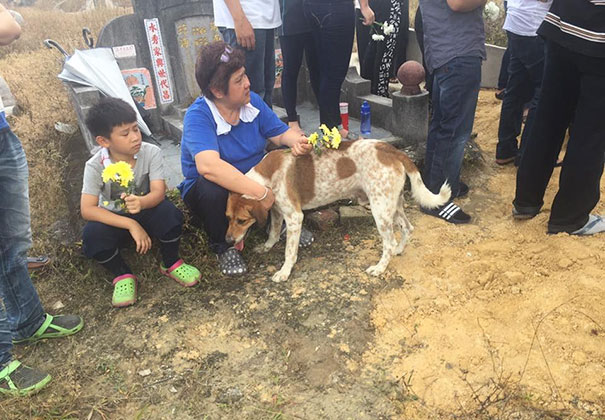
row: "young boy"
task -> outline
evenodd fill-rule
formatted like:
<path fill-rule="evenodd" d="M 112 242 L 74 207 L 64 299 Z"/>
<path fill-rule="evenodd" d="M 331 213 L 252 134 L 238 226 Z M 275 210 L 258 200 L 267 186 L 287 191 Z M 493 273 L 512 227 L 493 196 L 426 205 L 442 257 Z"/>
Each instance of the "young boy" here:
<path fill-rule="evenodd" d="M 151 247 L 151 236 L 159 240 L 162 257 L 161 272 L 185 287 L 196 286 L 201 276 L 195 267 L 184 263 L 179 257 L 179 246 L 183 217 L 181 211 L 165 198 L 165 186 L 161 153 L 157 146 L 142 142 L 142 137 L 137 124 L 136 113 L 130 105 L 118 98 L 104 98 L 90 109 L 85 123 L 102 149 L 86 162 L 81 200 L 81 216 L 88 221 L 83 232 L 83 250 L 85 255 L 96 260 L 112 273 L 114 289 L 112 303 L 114 307 L 130 306 L 136 302 L 137 279 L 120 255 L 119 246 L 131 236 L 136 244 L 136 251 L 144 255 Z M 133 169 L 135 190 L 134 194 L 125 194 L 124 188 L 111 181 L 103 182 L 102 172 L 109 164 L 124 161 Z M 123 205 L 118 201 L 123 199 Z"/>

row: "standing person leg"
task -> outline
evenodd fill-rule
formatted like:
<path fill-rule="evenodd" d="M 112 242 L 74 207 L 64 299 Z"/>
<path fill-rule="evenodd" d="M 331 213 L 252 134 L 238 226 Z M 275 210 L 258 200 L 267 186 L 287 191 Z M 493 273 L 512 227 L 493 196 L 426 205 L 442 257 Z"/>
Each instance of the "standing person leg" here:
<path fill-rule="evenodd" d="M 600 200 L 600 182 L 603 171 L 603 158 L 605 154 L 605 119 L 601 117 L 605 104 L 605 58 L 590 57 L 566 50 L 567 59 L 577 67 L 579 72 L 579 95 L 573 118 L 573 124 L 565 158 L 559 180 L 559 190 L 554 200 L 548 226 L 549 233 L 565 232 L 583 234 L 591 234 L 605 231 L 605 220 L 596 216 L 588 216 Z"/>
<path fill-rule="evenodd" d="M 11 352 L 13 343 L 32 342 L 45 338 L 60 337 L 73 334 L 82 328 L 83 322 L 79 316 L 67 315 L 54 317 L 45 313 L 27 270 L 26 253 L 31 244 L 31 237 L 28 184 L 28 170 L 26 157 L 20 142 L 9 128 L 0 130 L 0 209 L 0 393 L 19 395 L 32 393 L 40 389 L 50 381 L 50 376 L 37 370 L 22 365 L 16 360 L 11 361 Z"/>
<path fill-rule="evenodd" d="M 407 46 L 409 34 L 409 0 L 394 0 L 400 2 L 401 14 L 399 29 L 397 34 L 395 52 L 391 69 L 391 77 L 396 79 L 397 72 L 400 66 L 406 61 L 407 53 Z"/>
<path fill-rule="evenodd" d="M 522 132 L 518 156 L 515 164 L 518 166 L 521 156 L 525 149 L 525 144 L 534 122 L 535 116 L 535 112 L 541 91 L 544 68 L 544 54 L 545 48 L 543 39 L 537 35 L 526 40 L 526 46 L 523 53 L 520 57 L 525 66 L 530 88 L 527 96 L 531 98 L 528 102 L 528 113 Z"/>
<path fill-rule="evenodd" d="M 523 111 L 523 108 L 529 97 L 533 87 L 530 82 L 529 75 L 523 60 L 527 61 L 527 55 L 524 44 L 527 37 L 521 37 L 510 32 L 507 32 L 508 40 L 508 51 L 510 51 L 507 86 L 502 103 L 498 131 L 498 142 L 496 148 L 496 163 L 500 165 L 505 165 L 514 162 L 518 154 L 518 143 L 517 138 L 521 132 Z"/>
<path fill-rule="evenodd" d="M 445 181 L 450 184 L 452 191 L 452 197 L 457 197 L 460 187 L 460 175 L 466 142 L 469 140 L 472 129 L 477 101 L 481 75 L 481 59 L 477 57 L 459 57 L 452 60 L 434 72 L 433 93 L 433 100 L 434 112 L 427 141 L 427 153 L 425 161 L 424 178 L 427 188 L 437 194 Z M 452 223 L 468 223 L 471 217 L 451 202 L 435 210 L 421 209 L 426 213 L 443 219 Z"/>
<path fill-rule="evenodd" d="M 304 51 L 311 87 L 317 101 L 319 97 L 320 74 L 319 73 L 319 62 L 320 62 L 318 54 L 313 37 L 312 32 L 308 32 L 304 34 Z"/>
<path fill-rule="evenodd" d="M 266 104 L 272 109 L 272 96 L 275 84 L 275 38 L 274 29 L 260 29 L 262 30 L 255 30 L 255 34 L 258 31 L 258 36 L 263 38 L 264 50 L 263 56 L 264 62 L 263 66 L 264 80 L 264 94 L 262 96 Z"/>
<path fill-rule="evenodd" d="M 297 83 L 300 67 L 302 63 L 303 56 L 305 49 L 305 40 L 308 34 L 306 33 L 299 34 L 280 36 L 280 42 L 283 60 L 283 67 L 281 87 L 284 105 L 288 118 L 288 124 L 292 127 L 300 129 L 299 120 L 299 116 L 296 111 L 297 97 Z"/>
<path fill-rule="evenodd" d="M 517 173 L 515 197 L 513 203 L 513 217 L 520 219 L 531 218 L 537 214 L 542 206 L 544 194 L 554 168 L 554 164 L 558 155 L 568 126 L 571 120 L 578 98 L 580 74 L 574 64 L 567 59 L 562 49 L 558 44 L 547 41 L 542 87 L 535 113 L 534 122 L 526 140 L 525 149 L 520 161 Z"/>
<path fill-rule="evenodd" d="M 320 122 L 330 127 L 335 127 L 341 124 L 339 105 L 341 87 L 347 72 L 351 54 L 354 34 L 354 22 L 355 16 L 353 3 L 349 1 L 327 2 L 313 0 L 304 2 L 305 13 L 307 20 L 311 23 L 318 55 L 320 59 L 320 90 L 319 94 Z"/>

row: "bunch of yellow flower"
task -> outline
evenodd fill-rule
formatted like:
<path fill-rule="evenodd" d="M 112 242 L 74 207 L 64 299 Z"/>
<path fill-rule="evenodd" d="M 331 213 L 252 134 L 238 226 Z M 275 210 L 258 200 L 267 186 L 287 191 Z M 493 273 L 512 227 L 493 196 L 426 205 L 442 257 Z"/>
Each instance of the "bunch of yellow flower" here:
<path fill-rule="evenodd" d="M 341 141 L 341 136 L 339 131 L 337 127 L 332 128 L 331 131 L 324 123 L 319 127 L 322 131 L 322 137 L 316 132 L 312 133 L 308 138 L 308 143 L 312 145 L 314 150 L 318 155 L 322 153 L 322 148 L 327 148 L 338 149 L 340 145 Z"/>
<path fill-rule="evenodd" d="M 124 188 L 128 188 L 130 184 L 134 179 L 134 174 L 130 164 L 123 161 L 120 161 L 109 165 L 103 170 L 102 175 L 103 182 L 106 183 L 110 181 L 118 183 Z"/>
<path fill-rule="evenodd" d="M 133 194 L 135 189 L 134 180 L 134 173 L 131 166 L 127 162 L 119 161 L 120 162 L 113 163 L 104 168 L 102 175 L 102 179 L 104 183 L 113 182 L 124 188 L 126 194 Z M 120 198 L 112 201 L 117 208 L 125 209 L 124 199 Z M 103 205 L 107 207 L 110 202 L 104 200 Z"/>

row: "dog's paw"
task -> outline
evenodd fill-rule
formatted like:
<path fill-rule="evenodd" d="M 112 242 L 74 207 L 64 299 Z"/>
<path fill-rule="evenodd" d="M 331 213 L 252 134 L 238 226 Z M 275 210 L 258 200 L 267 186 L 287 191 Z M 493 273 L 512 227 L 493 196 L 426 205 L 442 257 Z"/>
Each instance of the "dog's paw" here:
<path fill-rule="evenodd" d="M 385 270 L 385 268 L 381 268 L 378 264 L 368 267 L 365 272 L 373 276 L 380 276 Z"/>
<path fill-rule="evenodd" d="M 290 273 L 284 270 L 278 270 L 272 277 L 272 281 L 277 283 L 286 281 L 288 278 Z"/>

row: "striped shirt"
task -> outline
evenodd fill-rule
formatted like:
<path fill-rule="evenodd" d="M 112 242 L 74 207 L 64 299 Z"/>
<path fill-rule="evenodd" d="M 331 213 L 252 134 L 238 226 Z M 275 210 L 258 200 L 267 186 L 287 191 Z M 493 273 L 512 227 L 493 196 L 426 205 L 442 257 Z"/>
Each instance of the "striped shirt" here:
<path fill-rule="evenodd" d="M 538 31 L 540 35 L 566 48 L 587 56 L 605 58 L 605 0 L 554 0 L 551 8 Z"/>

